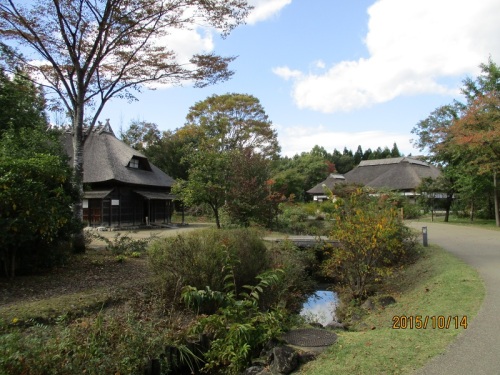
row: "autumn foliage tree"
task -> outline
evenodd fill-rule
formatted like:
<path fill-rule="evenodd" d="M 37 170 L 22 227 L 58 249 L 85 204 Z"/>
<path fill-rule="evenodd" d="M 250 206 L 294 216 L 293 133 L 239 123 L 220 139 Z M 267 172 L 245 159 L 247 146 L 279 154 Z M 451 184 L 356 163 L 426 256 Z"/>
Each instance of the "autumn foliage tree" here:
<path fill-rule="evenodd" d="M 362 189 L 357 189 L 344 198 L 338 198 L 335 203 L 335 224 L 331 233 L 331 238 L 340 242 L 330 250 L 330 255 L 323 266 L 327 275 L 337 278 L 345 285 L 353 298 L 362 299 L 366 297 L 370 288 L 375 284 L 391 273 L 391 268 L 414 254 L 415 241 L 411 232 L 401 221 L 398 210 L 386 194 L 375 198 Z"/>
<path fill-rule="evenodd" d="M 200 87 L 228 79 L 232 75 L 227 65 L 235 58 L 218 56 L 214 54 L 195 54 L 183 61 L 172 48 L 170 35 L 177 30 L 194 30 L 197 26 L 215 29 L 224 36 L 245 19 L 250 8 L 245 0 L 40 0 L 27 2 L 23 0 L 1 0 L 0 5 L 0 38 L 18 49 L 12 50 L 9 59 L 30 73 L 54 95 L 70 117 L 73 134 L 73 163 L 75 188 L 83 195 L 83 169 L 84 119 L 91 129 L 96 123 L 106 103 L 114 97 L 134 100 L 133 92 L 150 83 L 170 85 L 191 82 Z M 83 207 L 81 198 L 74 206 L 75 219 L 82 221 Z M 75 241 L 75 250 L 84 251 L 83 230 Z"/>
<path fill-rule="evenodd" d="M 426 119 L 419 122 L 412 132 L 419 137 L 416 141 L 416 145 L 422 150 L 427 150 L 432 161 L 439 163 L 443 168 L 443 177 L 447 179 L 448 195 L 458 193 L 472 203 L 479 200 L 476 195 L 492 194 L 495 204 L 495 217 L 497 226 L 500 226 L 499 201 L 498 195 L 497 178 L 499 163 L 499 137 L 500 129 L 498 121 L 500 110 L 499 102 L 500 90 L 500 69 L 491 59 L 486 63 L 480 65 L 481 73 L 475 79 L 469 78 L 465 79 L 461 90 L 466 100 L 462 103 L 457 101 L 434 110 Z M 484 183 L 484 176 L 489 176 L 492 182 L 489 189 Z"/>
<path fill-rule="evenodd" d="M 269 220 L 268 209 L 270 191 L 268 182 L 269 176 L 269 165 L 267 160 L 260 154 L 256 153 L 249 149 L 239 152 L 233 153 L 229 165 L 230 174 L 228 178 L 229 185 L 226 195 L 225 209 L 233 223 L 243 226 L 249 226 L 252 220 L 262 224 L 268 224 Z"/>
<path fill-rule="evenodd" d="M 500 171 L 500 92 L 492 91 L 475 99 L 461 118 L 456 120 L 450 130 L 453 137 L 453 142 L 459 147 L 468 151 L 472 163 L 477 166 L 480 174 L 491 174 L 493 178 L 495 210 L 496 225 L 500 227 L 500 216 L 499 211 L 500 207 L 498 195 L 498 175 Z"/>

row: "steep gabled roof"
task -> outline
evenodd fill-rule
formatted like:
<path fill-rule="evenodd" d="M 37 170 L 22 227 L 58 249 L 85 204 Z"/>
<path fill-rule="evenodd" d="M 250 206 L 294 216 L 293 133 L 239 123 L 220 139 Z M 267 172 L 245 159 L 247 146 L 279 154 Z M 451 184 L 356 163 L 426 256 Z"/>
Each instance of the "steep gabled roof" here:
<path fill-rule="evenodd" d="M 325 188 L 330 189 L 328 190 L 333 190 L 334 186 L 339 183 L 345 183 L 345 178 L 344 176 L 340 174 L 336 174 L 332 173 L 326 179 L 309 190 L 306 192 L 313 195 L 324 195 L 325 193 Z"/>
<path fill-rule="evenodd" d="M 348 183 L 356 183 L 375 188 L 387 188 L 393 190 L 413 190 L 417 188 L 423 179 L 428 177 L 435 178 L 439 177 L 441 173 L 439 169 L 434 166 L 423 161 L 407 157 L 401 157 L 397 158 L 393 158 L 363 161 L 355 168 L 344 175 Z"/>
<path fill-rule="evenodd" d="M 128 184 L 159 187 L 171 187 L 174 181 L 171 177 L 149 162 L 143 154 L 132 148 L 120 140 L 116 138 L 110 126 L 107 122 L 106 125 L 97 127 L 87 134 L 84 146 L 84 183 L 93 183 L 109 181 L 116 181 Z M 73 153 L 72 136 L 70 133 L 65 133 L 64 145 L 67 153 L 72 157 Z M 130 167 L 130 161 L 133 159 L 140 161 L 141 168 L 136 168 Z"/>

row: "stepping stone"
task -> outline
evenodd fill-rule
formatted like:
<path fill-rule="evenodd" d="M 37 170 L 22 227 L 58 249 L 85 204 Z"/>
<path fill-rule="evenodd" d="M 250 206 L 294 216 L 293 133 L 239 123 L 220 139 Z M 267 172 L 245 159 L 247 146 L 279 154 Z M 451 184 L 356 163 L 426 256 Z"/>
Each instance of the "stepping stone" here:
<path fill-rule="evenodd" d="M 326 330 L 320 329 L 316 329 L 306 328 L 304 329 L 300 329 L 292 330 L 284 334 L 281 338 L 289 344 L 292 345 L 302 347 L 324 347 L 329 346 L 335 343 L 337 339 L 337 335 L 334 333 Z"/>

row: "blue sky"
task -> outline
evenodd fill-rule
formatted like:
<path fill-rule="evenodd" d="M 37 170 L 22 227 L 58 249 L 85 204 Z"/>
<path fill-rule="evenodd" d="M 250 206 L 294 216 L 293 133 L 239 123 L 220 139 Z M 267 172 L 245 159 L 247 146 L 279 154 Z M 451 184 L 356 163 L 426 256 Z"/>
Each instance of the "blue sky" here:
<path fill-rule="evenodd" d="M 192 52 L 212 51 L 218 54 L 239 56 L 231 66 L 235 73 L 231 81 L 201 89 L 195 89 L 189 86 L 145 90 L 137 96 L 138 102 L 130 103 L 116 99 L 107 105 L 101 117 L 109 118 L 115 131 L 126 130 L 133 119 L 157 123 L 160 130 L 175 129 L 183 125 L 190 106 L 213 94 L 222 94 L 230 92 L 251 94 L 259 99 L 277 131 L 283 155 L 291 156 L 310 149 L 315 145 L 323 146 L 328 152 L 346 147 L 355 150 L 359 144 L 363 149 L 397 145 L 402 153 L 416 155 L 420 152 L 411 146 L 411 129 L 437 107 L 460 98 L 459 89 L 464 78 L 468 76 L 474 77 L 479 73 L 478 66 L 490 57 L 500 64 L 500 21 L 500 2 L 496 0 L 370 0 L 250 0 L 255 7 L 246 24 L 237 28 L 224 41 L 212 30 L 197 29 L 174 36 L 173 42 L 180 54 Z"/>

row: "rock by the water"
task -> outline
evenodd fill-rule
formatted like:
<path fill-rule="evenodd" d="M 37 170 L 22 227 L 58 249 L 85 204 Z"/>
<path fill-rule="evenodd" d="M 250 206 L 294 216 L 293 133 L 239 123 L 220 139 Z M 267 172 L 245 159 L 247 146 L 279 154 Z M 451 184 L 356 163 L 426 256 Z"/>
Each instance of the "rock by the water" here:
<path fill-rule="evenodd" d="M 362 308 L 366 310 L 370 310 L 370 311 L 375 309 L 375 305 L 371 298 L 368 298 L 361 306 Z"/>
<path fill-rule="evenodd" d="M 261 375 L 265 369 L 264 367 L 260 366 L 252 366 L 248 368 L 241 374 L 244 375 Z"/>
<path fill-rule="evenodd" d="M 308 362 L 312 361 L 316 359 L 316 354 L 308 351 L 302 351 L 298 352 L 298 354 L 299 364 L 304 364 Z"/>
<path fill-rule="evenodd" d="M 328 324 L 325 328 L 330 329 L 339 329 L 346 330 L 346 328 L 344 324 L 336 321 L 332 321 L 332 322 Z"/>
<path fill-rule="evenodd" d="M 379 298 L 378 301 L 380 304 L 380 305 L 385 307 L 386 306 L 396 303 L 396 300 L 391 296 L 384 296 Z"/>
<path fill-rule="evenodd" d="M 337 339 L 337 335 L 333 332 L 327 330 L 321 329 L 306 328 L 304 329 L 298 329 L 292 330 L 282 335 L 282 339 L 286 342 L 291 345 L 302 347 L 324 347 L 329 346 L 335 343 Z"/>
<path fill-rule="evenodd" d="M 279 347 L 275 347 L 273 350 L 273 359 L 270 368 L 273 373 L 285 374 L 289 374 L 297 368 L 299 364 L 299 358 L 298 354 L 295 350 L 288 346 L 283 346 Z"/>

